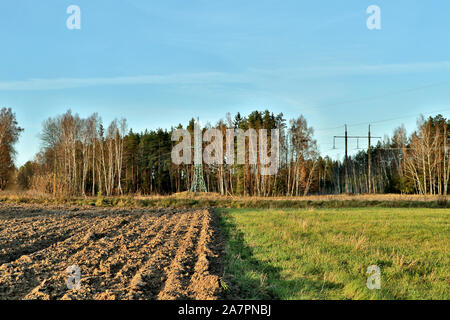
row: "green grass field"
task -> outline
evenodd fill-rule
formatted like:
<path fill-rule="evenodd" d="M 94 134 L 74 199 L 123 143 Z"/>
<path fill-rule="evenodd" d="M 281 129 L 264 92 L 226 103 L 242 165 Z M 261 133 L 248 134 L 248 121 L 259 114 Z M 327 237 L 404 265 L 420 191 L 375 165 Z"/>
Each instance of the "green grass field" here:
<path fill-rule="evenodd" d="M 450 228 L 450 213 L 449 209 L 401 208 L 340 208 L 335 209 L 219 209 L 223 227 L 227 235 L 226 274 L 231 285 L 239 288 L 239 298 L 248 299 L 450 299 Z M 378 265 L 381 270 L 381 290 L 369 290 L 366 285 L 369 276 L 366 272 L 369 265 Z"/>

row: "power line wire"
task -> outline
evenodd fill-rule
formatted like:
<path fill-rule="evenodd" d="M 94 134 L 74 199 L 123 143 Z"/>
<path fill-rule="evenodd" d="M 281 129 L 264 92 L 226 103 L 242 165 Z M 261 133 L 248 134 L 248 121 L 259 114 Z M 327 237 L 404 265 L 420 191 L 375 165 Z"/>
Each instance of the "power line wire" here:
<path fill-rule="evenodd" d="M 446 108 L 446 109 L 437 110 L 429 112 L 416 114 L 393 118 L 381 120 L 377 120 L 368 122 L 364 122 L 353 124 L 348 125 L 352 127 L 370 124 L 373 124 L 387 122 L 391 121 L 404 119 L 408 118 L 415 117 L 422 115 L 427 115 L 450 110 L 450 108 Z"/>
<path fill-rule="evenodd" d="M 393 91 L 383 94 L 366 97 L 362 98 L 352 99 L 345 101 L 329 104 L 324 105 L 316 107 L 315 108 L 315 109 L 320 108 L 326 108 L 331 106 L 335 106 L 354 103 L 368 101 L 366 100 L 371 100 L 380 99 L 389 96 L 405 93 L 412 92 L 425 89 L 432 87 L 446 85 L 446 84 L 450 84 L 450 81 L 443 81 L 445 82 L 434 83 L 426 85 L 410 88 L 401 90 Z"/>

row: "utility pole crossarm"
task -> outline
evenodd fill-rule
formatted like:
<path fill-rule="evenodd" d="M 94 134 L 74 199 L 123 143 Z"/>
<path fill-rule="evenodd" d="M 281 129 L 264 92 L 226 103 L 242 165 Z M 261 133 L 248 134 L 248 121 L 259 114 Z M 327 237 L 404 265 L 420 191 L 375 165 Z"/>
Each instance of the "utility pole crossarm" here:
<path fill-rule="evenodd" d="M 347 136 L 348 139 L 353 138 L 357 139 L 370 138 L 368 137 L 370 136 Z M 334 138 L 345 138 L 345 136 L 334 136 Z M 369 137 L 371 138 L 375 138 L 380 139 L 383 137 L 379 137 L 371 136 Z"/>

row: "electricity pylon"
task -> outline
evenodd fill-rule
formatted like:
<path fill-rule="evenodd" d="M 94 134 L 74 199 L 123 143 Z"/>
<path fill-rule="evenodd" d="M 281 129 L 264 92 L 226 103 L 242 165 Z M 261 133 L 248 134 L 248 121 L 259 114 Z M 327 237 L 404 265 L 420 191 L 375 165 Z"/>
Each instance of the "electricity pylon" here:
<path fill-rule="evenodd" d="M 194 167 L 194 177 L 190 192 L 207 192 L 207 191 L 203 176 L 203 168 L 201 164 L 199 165 L 195 164 Z"/>
<path fill-rule="evenodd" d="M 207 192 L 206 185 L 204 179 L 203 172 L 202 149 L 202 132 L 198 118 L 196 123 L 194 125 L 194 176 L 190 191 L 193 192 Z"/>

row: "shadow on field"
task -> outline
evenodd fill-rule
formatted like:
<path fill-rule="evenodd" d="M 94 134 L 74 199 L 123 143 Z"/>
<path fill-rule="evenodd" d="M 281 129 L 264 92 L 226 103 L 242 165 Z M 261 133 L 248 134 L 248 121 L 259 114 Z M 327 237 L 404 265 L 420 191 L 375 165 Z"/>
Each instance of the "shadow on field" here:
<path fill-rule="evenodd" d="M 291 280 L 287 280 L 282 274 L 282 268 L 273 266 L 269 260 L 265 261 L 259 260 L 254 256 L 254 251 L 252 247 L 246 243 L 244 235 L 239 229 L 231 216 L 224 212 L 220 212 L 222 230 L 224 231 L 226 243 L 225 247 L 226 255 L 224 261 L 224 278 L 230 286 L 224 298 L 229 299 L 271 299 L 275 300 L 284 299 L 292 299 L 292 296 L 304 296 L 306 300 L 311 298 L 311 293 L 314 292 L 315 299 L 319 294 L 319 300 L 322 292 L 326 289 L 335 288 L 343 288 L 342 284 L 339 284 L 326 281 L 314 281 L 303 278 L 298 278 Z"/>

